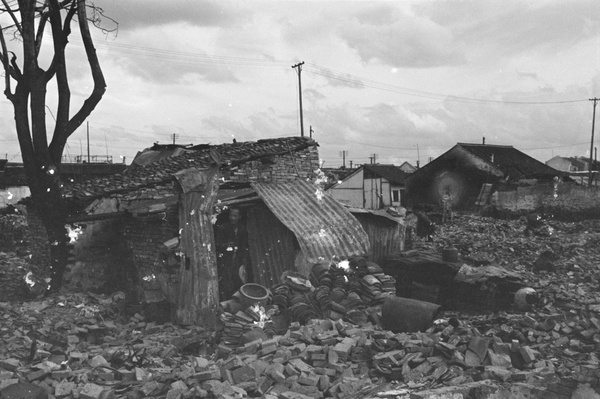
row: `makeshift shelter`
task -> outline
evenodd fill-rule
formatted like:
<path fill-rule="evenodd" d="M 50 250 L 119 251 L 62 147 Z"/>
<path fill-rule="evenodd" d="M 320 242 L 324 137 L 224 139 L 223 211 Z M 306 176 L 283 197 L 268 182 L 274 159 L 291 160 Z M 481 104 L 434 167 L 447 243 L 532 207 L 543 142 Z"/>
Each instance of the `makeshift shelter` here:
<path fill-rule="evenodd" d="M 215 268 L 213 227 L 221 223 L 227 208 L 234 205 L 243 209 L 249 240 L 250 257 L 255 281 L 267 286 L 277 283 L 283 271 L 292 270 L 307 274 L 311 264 L 334 257 L 371 256 L 369 236 L 351 212 L 322 190 L 316 179 L 319 161 L 316 142 L 305 136 L 220 145 L 182 148 L 179 152 L 169 148 L 170 156 L 160 156 L 161 148 L 156 146 L 149 150 L 157 154 L 147 154 L 125 172 L 114 176 L 66 186 L 65 193 L 72 205 L 71 222 L 83 228 L 79 239 L 74 242 L 75 269 L 82 275 L 90 272 L 86 265 L 91 262 L 100 269 L 100 264 L 111 266 L 112 281 L 133 286 L 139 302 L 162 302 L 177 304 L 178 318 L 191 323 L 201 307 L 207 311 L 200 318 L 209 318 L 215 304 Z M 87 254 L 90 248 L 97 248 L 94 260 Z M 191 286 L 189 282 L 204 279 L 204 283 Z M 94 241 L 93 236 L 103 236 L 103 242 Z M 113 234 L 100 234 L 110 228 Z M 217 170 L 212 178 L 210 170 Z M 148 161 L 154 155 L 157 161 Z M 189 307 L 189 302 L 195 302 L 195 306 Z"/>

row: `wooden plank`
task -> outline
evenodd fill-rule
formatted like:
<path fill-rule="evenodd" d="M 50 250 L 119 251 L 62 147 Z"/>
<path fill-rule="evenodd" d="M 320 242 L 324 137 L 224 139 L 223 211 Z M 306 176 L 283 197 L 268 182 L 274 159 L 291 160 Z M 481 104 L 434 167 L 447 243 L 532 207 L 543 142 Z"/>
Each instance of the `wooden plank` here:
<path fill-rule="evenodd" d="M 216 326 L 219 301 L 217 264 L 216 259 L 214 231 L 211 219 L 219 183 L 218 176 L 219 167 L 216 165 L 207 170 L 198 172 L 206 175 L 199 179 L 204 182 L 202 191 L 197 191 L 192 187 L 188 187 L 187 191 L 182 197 L 182 201 L 180 205 L 179 220 L 181 231 L 181 237 L 180 246 L 182 255 L 179 276 L 179 285 L 176 315 L 177 322 L 184 325 L 201 325 L 211 328 Z"/>

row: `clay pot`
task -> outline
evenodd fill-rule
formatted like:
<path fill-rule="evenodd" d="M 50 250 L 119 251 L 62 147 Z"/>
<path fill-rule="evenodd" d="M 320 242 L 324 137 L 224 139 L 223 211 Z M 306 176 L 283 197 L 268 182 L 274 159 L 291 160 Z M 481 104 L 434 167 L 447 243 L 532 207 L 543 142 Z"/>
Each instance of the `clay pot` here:
<path fill-rule="evenodd" d="M 267 303 L 269 298 L 269 293 L 268 289 L 261 285 L 253 283 L 248 283 L 239 288 L 240 297 L 240 301 L 242 305 L 242 309 L 246 309 L 249 307 L 257 304 L 264 307 Z"/>

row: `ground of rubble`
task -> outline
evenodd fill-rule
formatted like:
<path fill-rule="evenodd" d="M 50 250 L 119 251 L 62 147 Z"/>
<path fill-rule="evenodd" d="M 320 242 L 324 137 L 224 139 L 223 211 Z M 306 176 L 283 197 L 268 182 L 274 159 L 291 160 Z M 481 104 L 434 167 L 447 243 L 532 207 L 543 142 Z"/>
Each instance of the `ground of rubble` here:
<path fill-rule="evenodd" d="M 421 333 L 393 333 L 369 324 L 356 325 L 348 321 L 314 320 L 305 325 L 294 323 L 276 335 L 252 333 L 237 347 L 223 346 L 218 333 L 195 326 L 153 323 L 126 304 L 123 293 L 99 294 L 64 291 L 50 296 L 0 302 L 0 397 L 111 398 L 233 398 L 254 397 L 295 399 L 324 397 L 357 398 L 600 398 L 596 391 L 600 385 L 600 294 L 597 289 L 600 273 L 600 221 L 567 222 L 541 219 L 527 230 L 527 219 L 500 220 L 468 215 L 457 215 L 452 223 L 439 225 L 433 242 L 417 241 L 413 246 L 418 250 L 438 252 L 450 246 L 458 248 L 462 261 L 471 265 L 498 265 L 518 274 L 540 297 L 538 304 L 526 310 L 509 309 L 499 312 L 464 312 L 454 309 L 442 313 L 431 328 Z M 7 281 L 27 268 L 26 250 L 18 249 L 0 252 L 0 277 Z M 9 390 L 16 385 L 30 389 L 30 397 Z"/>

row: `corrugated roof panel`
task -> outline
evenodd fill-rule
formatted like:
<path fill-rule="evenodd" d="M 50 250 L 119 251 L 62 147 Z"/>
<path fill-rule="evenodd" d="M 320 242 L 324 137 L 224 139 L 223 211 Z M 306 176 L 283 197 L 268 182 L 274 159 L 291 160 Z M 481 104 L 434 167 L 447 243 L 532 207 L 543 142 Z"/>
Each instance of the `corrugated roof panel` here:
<path fill-rule="evenodd" d="M 353 214 L 361 224 L 368 235 L 369 236 L 372 250 L 371 256 L 371 260 L 378 262 L 384 257 L 394 253 L 400 252 L 404 249 L 405 231 L 405 226 L 404 222 L 397 218 L 393 218 L 383 212 L 358 212 L 351 210 Z"/>
<path fill-rule="evenodd" d="M 308 260 L 315 263 L 323 259 L 330 259 L 335 255 L 340 257 L 359 256 L 364 256 L 370 253 L 371 248 L 368 236 L 359 222 L 343 205 L 338 202 L 328 193 L 320 191 L 316 185 L 302 180 L 297 180 L 290 183 L 281 184 L 259 183 L 252 183 L 253 187 L 278 219 L 294 233 L 304 253 Z"/>
<path fill-rule="evenodd" d="M 284 271 L 290 270 L 296 271 L 294 262 L 295 258 L 295 250 L 294 243 L 296 239 L 293 233 L 278 220 L 272 212 L 265 207 L 257 206 L 250 209 L 248 213 L 248 221 L 247 225 L 250 251 L 254 282 L 270 287 L 281 282 L 280 278 Z"/>

